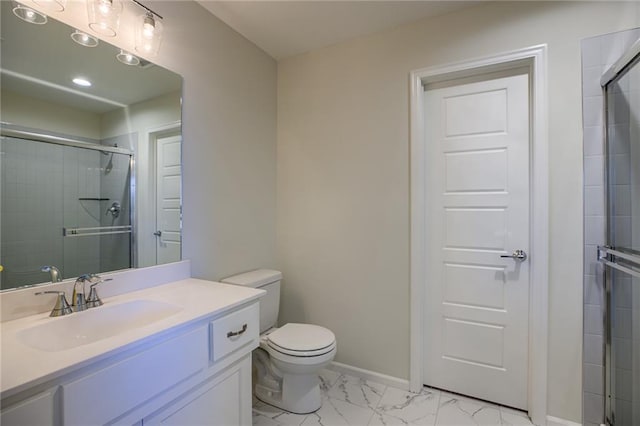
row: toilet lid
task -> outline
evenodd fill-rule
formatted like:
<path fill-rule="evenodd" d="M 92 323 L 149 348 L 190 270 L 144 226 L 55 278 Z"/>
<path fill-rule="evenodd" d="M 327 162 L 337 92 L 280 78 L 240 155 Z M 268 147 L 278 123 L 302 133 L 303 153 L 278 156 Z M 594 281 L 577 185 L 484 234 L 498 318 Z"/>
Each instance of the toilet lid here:
<path fill-rule="evenodd" d="M 321 326 L 306 324 L 289 323 L 276 330 L 268 335 L 268 340 L 277 346 L 284 349 L 292 351 L 313 351 L 325 348 L 331 346 L 335 341 L 335 335 L 329 330 Z"/>

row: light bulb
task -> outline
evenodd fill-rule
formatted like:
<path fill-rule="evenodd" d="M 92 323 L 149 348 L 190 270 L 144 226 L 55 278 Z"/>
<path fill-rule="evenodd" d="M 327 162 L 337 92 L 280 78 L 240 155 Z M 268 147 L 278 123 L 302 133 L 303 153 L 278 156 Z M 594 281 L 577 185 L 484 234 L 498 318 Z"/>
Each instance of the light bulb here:
<path fill-rule="evenodd" d="M 100 0 L 100 2 L 98 8 L 101 14 L 103 15 L 107 15 L 110 13 L 112 5 L 110 0 Z"/>
<path fill-rule="evenodd" d="M 146 11 L 145 13 L 139 16 L 138 27 L 136 31 L 136 42 L 135 47 L 137 51 L 146 55 L 156 55 L 162 38 L 163 26 L 161 18 L 150 11 Z"/>
<path fill-rule="evenodd" d="M 154 37 L 155 27 L 155 21 L 152 15 L 151 14 L 147 14 L 144 19 L 143 28 L 142 33 L 145 38 L 150 39 Z"/>

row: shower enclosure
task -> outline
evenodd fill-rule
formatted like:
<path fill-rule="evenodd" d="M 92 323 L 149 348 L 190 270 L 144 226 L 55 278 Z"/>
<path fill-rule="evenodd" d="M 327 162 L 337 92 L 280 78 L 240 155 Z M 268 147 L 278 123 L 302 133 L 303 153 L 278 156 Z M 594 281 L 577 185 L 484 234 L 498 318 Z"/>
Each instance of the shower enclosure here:
<path fill-rule="evenodd" d="M 601 82 L 605 92 L 606 162 L 606 245 L 599 247 L 598 258 L 605 266 L 606 317 L 605 380 L 605 415 L 607 423 L 614 426 L 625 426 L 640 425 L 640 64 L 640 39 L 603 77 Z"/>
<path fill-rule="evenodd" d="M 0 284 L 2 289 L 49 281 L 50 275 L 40 270 L 46 265 L 56 266 L 64 278 L 76 277 L 82 274 L 128 268 L 133 265 L 132 234 L 132 177 L 133 155 L 129 150 L 70 138 L 7 127 L 3 124 L 0 145 L 1 194 L 0 215 L 0 233 L 2 243 L 0 247 L 0 263 L 3 267 Z"/>

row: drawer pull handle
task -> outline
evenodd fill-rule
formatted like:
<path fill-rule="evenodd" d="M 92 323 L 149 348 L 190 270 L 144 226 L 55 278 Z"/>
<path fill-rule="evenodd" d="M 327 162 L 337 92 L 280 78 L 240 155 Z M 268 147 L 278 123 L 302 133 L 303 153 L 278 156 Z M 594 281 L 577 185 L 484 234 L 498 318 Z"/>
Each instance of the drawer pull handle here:
<path fill-rule="evenodd" d="M 233 332 L 233 331 L 228 332 L 227 334 L 227 338 L 231 338 L 237 336 L 238 336 L 246 332 L 247 328 L 248 327 L 246 323 L 242 326 L 242 329 L 238 331 Z"/>

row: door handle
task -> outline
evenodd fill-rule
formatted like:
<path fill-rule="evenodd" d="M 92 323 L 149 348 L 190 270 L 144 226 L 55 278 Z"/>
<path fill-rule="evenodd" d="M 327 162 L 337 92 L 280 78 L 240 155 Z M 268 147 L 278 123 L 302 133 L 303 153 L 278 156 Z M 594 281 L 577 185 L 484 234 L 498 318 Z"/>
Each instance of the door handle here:
<path fill-rule="evenodd" d="M 527 259 L 527 255 L 525 251 L 523 250 L 518 249 L 518 250 L 513 251 L 513 253 L 509 255 L 502 255 L 499 257 L 504 258 L 512 258 L 521 262 L 526 260 Z"/>
<path fill-rule="evenodd" d="M 155 232 L 152 234 L 158 237 L 161 237 L 162 233 L 163 232 L 159 230 Z"/>

